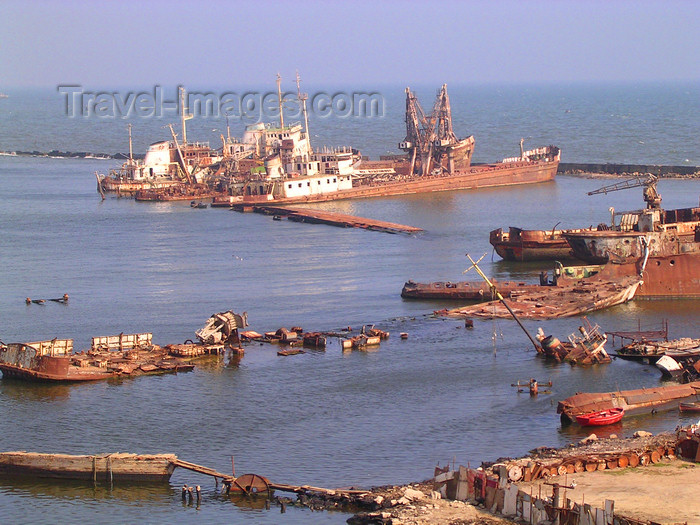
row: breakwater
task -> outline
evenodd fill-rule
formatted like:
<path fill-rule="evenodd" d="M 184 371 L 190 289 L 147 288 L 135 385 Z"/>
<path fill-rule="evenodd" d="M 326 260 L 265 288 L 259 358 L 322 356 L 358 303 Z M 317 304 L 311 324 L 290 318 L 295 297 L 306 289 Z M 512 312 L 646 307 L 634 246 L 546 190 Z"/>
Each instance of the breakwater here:
<path fill-rule="evenodd" d="M 571 174 L 594 173 L 617 175 L 627 175 L 651 173 L 660 177 L 700 177 L 700 166 L 680 166 L 636 164 L 598 163 L 562 163 L 559 164 L 557 174 Z"/>

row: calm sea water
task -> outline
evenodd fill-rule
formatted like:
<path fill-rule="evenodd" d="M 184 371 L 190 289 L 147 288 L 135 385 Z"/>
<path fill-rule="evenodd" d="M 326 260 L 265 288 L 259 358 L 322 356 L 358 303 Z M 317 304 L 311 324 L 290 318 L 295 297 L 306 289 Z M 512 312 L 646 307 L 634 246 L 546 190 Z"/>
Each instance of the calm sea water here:
<path fill-rule="evenodd" d="M 658 385 L 661 377 L 655 368 L 618 360 L 609 365 L 585 369 L 549 364 L 537 358 L 524 335 L 511 320 L 477 321 L 470 331 L 459 321 L 434 318 L 429 314 L 446 303 L 403 300 L 399 294 L 405 280 L 461 280 L 468 263 L 464 253 L 484 257 L 484 270 L 498 278 L 537 278 L 539 266 L 504 263 L 491 253 L 488 231 L 516 224 L 536 228 L 583 226 L 607 221 L 610 207 L 633 210 L 642 206 L 640 189 L 590 197 L 585 193 L 609 181 L 568 177 L 540 185 L 318 204 L 325 209 L 422 227 L 424 234 L 400 235 L 300 224 L 220 209 L 195 210 L 186 203 L 152 204 L 110 197 L 102 203 L 95 190 L 94 172 L 114 166 L 112 161 L 0 157 L 0 242 L 4 251 L 0 268 L 0 339 L 6 342 L 72 337 L 78 350 L 88 347 L 91 336 L 150 331 L 159 345 L 188 340 L 212 313 L 229 309 L 248 312 L 251 328 L 259 332 L 299 325 L 310 331 L 374 324 L 393 333 L 376 351 L 343 354 L 335 340 L 326 351 L 279 358 L 273 345 L 250 345 L 241 361 L 209 358 L 192 373 L 81 385 L 36 385 L 0 380 L 0 449 L 85 454 L 120 451 L 147 453 L 166 452 L 228 472 L 234 455 L 237 473 L 256 472 L 279 482 L 331 486 L 368 486 L 426 479 L 439 461 L 472 464 L 523 454 L 537 446 L 563 446 L 588 434 L 577 427 L 561 427 L 555 403 L 578 391 L 602 391 Z M 565 160 L 698 164 L 698 86 L 632 88 L 632 98 L 619 88 L 549 88 L 538 91 L 501 88 L 459 103 L 486 161 L 515 152 L 519 136 L 532 136 L 532 145 L 554 143 L 563 147 Z M 136 487 L 1 481 L 0 499 L 4 520 L 15 523 L 52 521 L 153 522 L 343 523 L 348 515 L 288 508 L 286 514 L 216 495 L 213 480 L 177 470 L 169 485 Z M 0 102 L 0 149 L 121 151 L 124 122 L 69 121 L 53 114 L 54 94 L 11 94 Z M 638 301 L 588 316 L 605 330 L 658 329 L 663 318 L 669 319 L 671 336 L 700 336 L 700 301 Z M 400 107 L 394 117 L 368 123 L 350 120 L 325 135 L 329 143 L 350 143 L 375 157 L 404 137 Z M 627 437 L 637 430 L 664 431 L 690 421 L 671 411 L 627 420 L 610 430 Z M 700 186 L 698 181 L 663 180 L 658 186 L 667 207 L 697 206 Z M 577 330 L 578 318 L 524 323 L 532 333 L 539 327 L 561 338 Z M 552 393 L 533 398 L 515 392 L 510 383 L 531 378 L 553 382 Z M 201 484 L 205 493 L 200 509 L 181 505 L 179 486 Z M 57 297 L 69 293 L 69 304 L 25 305 L 24 299 Z M 153 122 L 144 144 L 164 137 L 160 125 Z"/>

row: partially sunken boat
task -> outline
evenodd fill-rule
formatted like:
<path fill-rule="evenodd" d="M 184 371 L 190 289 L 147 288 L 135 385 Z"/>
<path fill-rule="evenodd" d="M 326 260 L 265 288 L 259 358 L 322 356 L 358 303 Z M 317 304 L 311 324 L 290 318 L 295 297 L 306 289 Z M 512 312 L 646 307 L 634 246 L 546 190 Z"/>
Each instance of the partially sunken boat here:
<path fill-rule="evenodd" d="M 195 366 L 182 359 L 169 355 L 167 350 L 151 343 L 152 333 L 94 337 L 89 351 L 73 353 L 73 339 L 62 339 L 25 343 L 10 343 L 0 347 L 0 369 L 5 377 L 34 381 L 61 382 L 72 382 L 93 381 L 119 377 L 131 377 L 150 374 L 159 374 L 190 371 Z"/>
<path fill-rule="evenodd" d="M 419 283 L 409 280 L 404 284 L 401 294 L 402 298 L 415 299 L 458 300 L 480 302 L 496 300 L 496 298 L 491 289 L 484 281 L 462 281 L 458 282 L 444 281 L 439 281 L 428 283 Z M 525 292 L 542 292 L 544 287 L 561 286 L 572 283 L 579 279 L 591 277 L 597 274 L 603 268 L 597 265 L 564 267 L 559 262 L 553 270 L 551 279 L 546 271 L 541 272 L 539 283 L 531 283 L 520 281 L 503 281 L 491 280 L 492 285 L 505 297 L 515 297 Z"/>
<path fill-rule="evenodd" d="M 443 311 L 446 316 L 457 317 L 510 318 L 514 313 L 525 319 L 546 319 L 575 316 L 625 303 L 632 299 L 643 280 L 638 276 L 627 276 L 614 281 L 595 277 L 581 280 L 565 285 L 553 287 L 541 287 L 536 290 L 510 295 L 508 302 L 510 310 L 500 301 L 494 301 Z"/>
<path fill-rule="evenodd" d="M 137 481 L 168 482 L 177 464 L 177 456 L 170 454 L 147 455 L 120 453 L 97 455 L 74 455 L 41 453 L 19 451 L 0 453 L 0 475 L 9 476 L 27 476 L 45 478 L 103 481 Z"/>
<path fill-rule="evenodd" d="M 599 393 L 579 393 L 558 402 L 557 413 L 561 415 L 563 421 L 576 421 L 576 417 L 594 412 L 616 408 L 623 408 L 626 415 L 641 414 L 663 409 L 677 408 L 680 402 L 693 400 L 700 391 L 700 380 L 692 383 L 622 391 Z"/>
<path fill-rule="evenodd" d="M 536 337 L 542 347 L 537 351 L 547 358 L 559 362 L 566 362 L 572 364 L 586 365 L 611 363 L 611 359 L 604 347 L 607 340 L 606 334 L 601 331 L 598 325 L 593 326 L 586 320 L 587 326 L 579 326 L 579 334 L 571 334 L 567 341 L 563 342 L 551 335 L 546 336 L 540 327 Z"/>

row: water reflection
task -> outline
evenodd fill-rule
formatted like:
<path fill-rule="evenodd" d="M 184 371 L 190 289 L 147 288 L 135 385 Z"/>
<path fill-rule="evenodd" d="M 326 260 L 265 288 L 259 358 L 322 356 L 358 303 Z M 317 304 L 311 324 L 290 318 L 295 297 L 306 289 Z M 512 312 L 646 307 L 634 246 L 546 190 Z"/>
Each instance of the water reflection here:
<path fill-rule="evenodd" d="M 26 402 L 31 401 L 51 401 L 64 400 L 70 398 L 70 393 L 71 385 L 67 384 L 41 383 L 39 382 L 35 383 L 24 381 L 20 379 L 11 378 L 3 376 L 0 382 L 0 394 L 16 401 Z"/>
<path fill-rule="evenodd" d="M 135 503 L 168 503 L 172 501 L 175 491 L 168 483 L 115 483 L 112 487 L 108 484 L 77 481 L 73 480 L 41 479 L 20 476 L 16 477 L 0 477 L 0 493 L 44 499 L 59 499 L 92 501 L 97 500 L 115 499 Z"/>

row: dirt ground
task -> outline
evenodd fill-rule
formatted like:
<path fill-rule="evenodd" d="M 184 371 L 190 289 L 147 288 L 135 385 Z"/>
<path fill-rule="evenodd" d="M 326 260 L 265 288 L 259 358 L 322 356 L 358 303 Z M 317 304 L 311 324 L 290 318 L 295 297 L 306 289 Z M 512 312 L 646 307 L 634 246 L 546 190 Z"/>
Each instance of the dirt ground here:
<path fill-rule="evenodd" d="M 659 523 L 686 523 L 690 525 L 700 525 L 700 464 L 678 459 L 663 461 L 643 467 L 587 472 L 549 478 L 546 482 L 570 485 L 575 481 L 575 489 L 566 491 L 566 497 L 579 503 L 587 503 L 603 508 L 605 499 L 615 500 L 615 513 L 641 520 L 653 521 Z M 535 495 L 541 489 L 543 495 L 551 495 L 551 486 L 544 485 L 542 479 L 532 483 L 517 483 L 520 488 L 528 492 L 531 486 Z"/>

